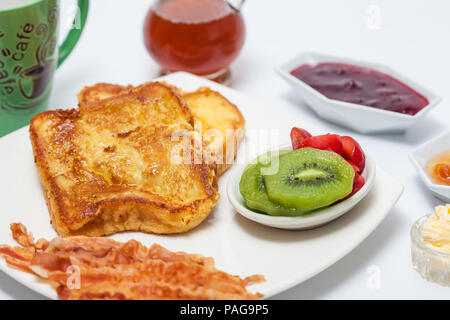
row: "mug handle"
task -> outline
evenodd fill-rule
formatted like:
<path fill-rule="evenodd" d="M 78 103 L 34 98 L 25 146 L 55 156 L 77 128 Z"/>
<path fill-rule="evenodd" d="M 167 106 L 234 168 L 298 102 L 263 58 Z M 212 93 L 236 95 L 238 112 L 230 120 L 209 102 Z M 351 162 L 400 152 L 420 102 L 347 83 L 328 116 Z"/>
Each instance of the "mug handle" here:
<path fill-rule="evenodd" d="M 88 13 L 89 7 L 89 0 L 78 0 L 78 6 L 79 10 L 76 15 L 74 21 L 74 26 L 69 32 L 66 38 L 59 48 L 59 52 L 57 64 L 57 67 L 59 67 L 71 53 L 78 41 L 83 31 L 86 21 Z"/>

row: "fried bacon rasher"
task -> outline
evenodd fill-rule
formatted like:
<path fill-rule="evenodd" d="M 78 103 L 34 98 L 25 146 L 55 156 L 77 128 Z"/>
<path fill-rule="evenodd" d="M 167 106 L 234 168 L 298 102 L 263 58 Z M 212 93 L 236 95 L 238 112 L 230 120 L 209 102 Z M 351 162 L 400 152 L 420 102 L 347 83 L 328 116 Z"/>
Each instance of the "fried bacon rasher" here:
<path fill-rule="evenodd" d="M 32 234 L 20 223 L 11 224 L 12 237 L 23 247 L 0 246 L 0 254 L 6 261 L 9 266 L 49 280 L 56 285 L 56 291 L 61 299 L 169 299 L 258 299 L 262 297 L 260 293 L 252 294 L 245 289 L 248 284 L 264 281 L 264 277 L 259 275 L 251 276 L 244 279 L 220 271 L 215 268 L 213 259 L 194 254 L 179 252 L 174 253 L 156 244 L 149 248 L 134 240 L 123 243 L 106 238 L 86 237 L 56 238 L 50 241 L 42 239 L 35 242 Z"/>

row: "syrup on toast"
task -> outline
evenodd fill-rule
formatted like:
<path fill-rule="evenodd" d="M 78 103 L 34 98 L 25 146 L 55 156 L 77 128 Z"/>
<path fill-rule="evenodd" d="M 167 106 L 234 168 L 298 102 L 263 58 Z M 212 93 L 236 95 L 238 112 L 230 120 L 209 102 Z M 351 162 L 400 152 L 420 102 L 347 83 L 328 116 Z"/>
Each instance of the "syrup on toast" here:
<path fill-rule="evenodd" d="M 213 209 L 219 197 L 217 190 L 217 181 L 215 168 L 201 161 L 186 161 L 186 154 L 191 159 L 197 159 L 192 137 L 194 121 L 190 110 L 176 91 L 161 83 L 155 82 L 146 84 L 132 91 L 91 104 L 89 108 L 49 111 L 39 114 L 32 119 L 30 126 L 30 135 L 37 167 L 54 228 L 62 236 L 84 235 L 89 236 L 101 236 L 123 231 L 139 231 L 164 234 L 186 232 L 201 223 Z"/>
<path fill-rule="evenodd" d="M 217 163 L 217 173 L 220 177 L 231 165 L 236 156 L 239 145 L 244 135 L 245 120 L 238 108 L 221 94 L 206 87 L 198 89 L 194 92 L 183 92 L 179 89 L 170 85 L 173 89 L 178 91 L 180 95 L 182 95 L 196 120 L 195 127 L 202 133 L 204 142 L 204 156 L 210 163 Z M 131 86 L 124 86 L 113 84 L 100 83 L 82 89 L 78 95 L 79 105 L 80 109 L 89 107 L 91 104 L 103 99 L 127 93 L 131 90 L 139 90 L 139 86 L 135 89 Z"/>

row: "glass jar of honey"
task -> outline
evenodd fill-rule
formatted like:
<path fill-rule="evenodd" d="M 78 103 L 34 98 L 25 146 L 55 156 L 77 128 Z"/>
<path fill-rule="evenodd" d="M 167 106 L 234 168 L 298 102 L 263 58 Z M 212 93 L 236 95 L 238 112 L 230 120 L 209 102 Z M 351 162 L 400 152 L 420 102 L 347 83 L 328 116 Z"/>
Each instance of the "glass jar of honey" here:
<path fill-rule="evenodd" d="M 220 82 L 226 82 L 230 75 L 228 67 L 238 55 L 244 43 L 245 35 L 245 27 L 243 19 L 240 13 L 225 1 L 221 0 L 159 0 L 150 10 L 145 20 L 144 31 L 145 44 L 151 56 L 162 67 L 162 73 L 167 73 L 179 71 L 185 71 Z"/>

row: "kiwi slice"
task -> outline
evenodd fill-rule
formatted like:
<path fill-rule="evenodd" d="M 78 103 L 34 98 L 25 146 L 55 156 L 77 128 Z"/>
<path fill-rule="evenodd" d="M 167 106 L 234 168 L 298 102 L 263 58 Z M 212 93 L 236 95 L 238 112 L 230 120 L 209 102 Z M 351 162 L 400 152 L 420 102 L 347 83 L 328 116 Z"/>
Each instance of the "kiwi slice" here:
<path fill-rule="evenodd" d="M 335 152 L 320 150 L 312 148 L 302 148 L 279 157 L 279 170 L 275 174 L 263 176 L 267 193 L 270 200 L 286 207 L 296 208 L 300 210 L 309 211 L 328 206 L 350 194 L 353 187 L 354 170 L 347 162 L 347 161 Z"/>
<path fill-rule="evenodd" d="M 241 194 L 245 199 L 245 193 L 247 185 L 247 184 L 243 184 L 243 178 L 247 171 L 251 169 L 254 169 L 256 165 L 269 166 L 271 165 L 274 157 L 276 156 L 280 156 L 287 153 L 292 152 L 291 150 L 282 150 L 278 151 L 271 151 L 259 156 L 252 161 L 246 167 L 243 172 L 241 179 L 240 186 L 240 190 Z M 252 185 L 248 184 L 248 186 Z"/>
<path fill-rule="evenodd" d="M 261 173 L 263 165 L 259 164 L 251 164 L 245 169 L 240 181 L 240 191 L 246 202 L 248 208 L 274 216 L 298 216 L 306 213 L 302 210 L 291 208 L 286 208 L 270 200 L 267 194 L 264 182 L 264 178 Z"/>
<path fill-rule="evenodd" d="M 248 169 L 252 168 L 255 164 L 260 164 L 264 166 L 270 166 L 272 162 L 274 157 L 279 156 L 292 152 L 292 150 L 281 150 L 277 151 L 270 151 L 264 154 L 259 156 L 255 159 L 248 165 L 246 167 L 244 170 L 244 174 Z"/>

